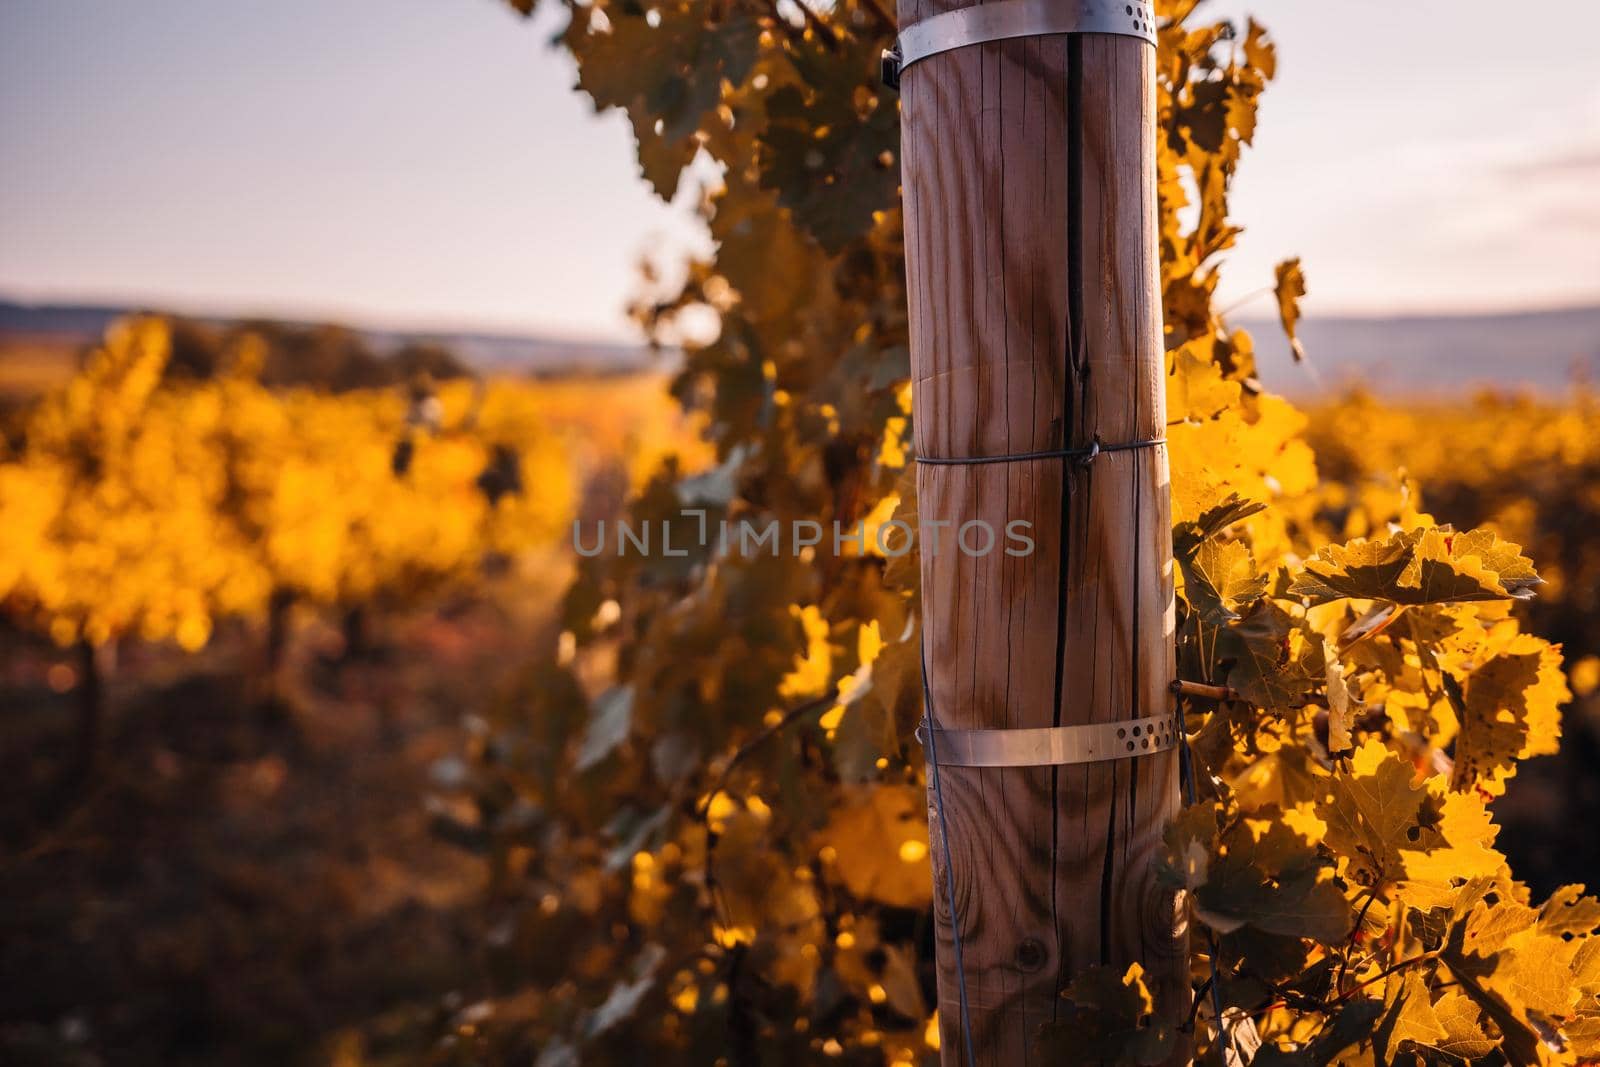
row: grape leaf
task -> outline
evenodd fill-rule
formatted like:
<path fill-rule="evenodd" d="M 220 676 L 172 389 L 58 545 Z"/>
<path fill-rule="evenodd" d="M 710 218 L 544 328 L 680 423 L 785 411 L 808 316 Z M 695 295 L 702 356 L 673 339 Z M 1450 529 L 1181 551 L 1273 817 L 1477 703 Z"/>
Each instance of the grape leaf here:
<path fill-rule="evenodd" d="M 1348 933 L 1351 925 L 1350 907 L 1314 844 L 1281 822 L 1260 827 L 1238 818 L 1218 832 L 1215 807 L 1200 805 L 1186 810 L 1166 833 L 1165 878 L 1189 890 L 1197 918 L 1220 933 L 1232 933 L 1247 925 L 1266 933 L 1336 943 Z"/>
<path fill-rule="evenodd" d="M 1264 503 L 1246 500 L 1236 493 L 1230 493 L 1226 498 L 1200 512 L 1195 519 L 1179 523 L 1173 528 L 1174 554 L 1181 559 L 1191 556 L 1202 543 L 1218 535 L 1234 524 L 1267 509 Z"/>
<path fill-rule="evenodd" d="M 1346 1005 L 1320 1034 L 1301 1048 L 1289 1050 L 1270 1045 L 1264 1046 L 1251 1063 L 1256 1067 L 1327 1067 L 1345 1050 L 1369 1038 L 1372 1033 L 1374 1024 L 1384 1013 L 1384 1002 L 1371 998 L 1360 998 Z"/>
<path fill-rule="evenodd" d="M 1353 749 L 1352 728 L 1357 714 L 1362 708 L 1361 703 L 1352 697 L 1345 676 L 1345 668 L 1330 645 L 1324 642 L 1324 656 L 1326 663 L 1326 694 L 1328 705 L 1328 750 L 1331 755 L 1345 754 Z"/>
<path fill-rule="evenodd" d="M 1504 869 L 1504 859 L 1491 847 L 1498 832 L 1481 797 L 1447 791 L 1439 778 L 1416 784 L 1414 767 L 1374 738 L 1357 749 L 1348 766 L 1334 775 L 1329 795 L 1317 807 L 1317 815 L 1327 826 L 1323 841 L 1345 861 L 1341 873 L 1357 884 L 1374 888 L 1391 885 L 1414 907 L 1425 909 L 1447 906 L 1457 899 L 1464 880 L 1496 876 Z"/>
<path fill-rule="evenodd" d="M 580 87 L 592 97 L 597 110 L 622 107 L 634 127 L 642 170 L 662 199 L 673 198 L 681 172 L 697 151 L 696 135 L 707 113 L 719 106 L 724 80 L 738 86 L 756 61 L 761 29 L 759 20 L 732 7 L 719 19 L 708 19 L 705 5 L 686 0 L 651 5 L 612 4 L 598 20 L 585 8 L 576 8 L 562 39 L 578 62 Z"/>
<path fill-rule="evenodd" d="M 1275 270 L 1276 281 L 1275 292 L 1281 325 L 1289 342 L 1295 362 L 1302 362 L 1306 359 L 1304 349 L 1297 335 L 1297 324 L 1300 317 L 1299 301 L 1308 293 L 1300 260 L 1297 256 L 1278 264 Z"/>
<path fill-rule="evenodd" d="M 775 189 L 780 203 L 794 214 L 795 221 L 832 254 L 871 229 L 876 213 L 894 207 L 899 186 L 899 117 L 895 99 L 869 83 L 869 72 L 877 71 L 877 44 L 869 38 L 847 38 L 836 53 L 812 49 L 794 53 L 794 63 L 802 73 L 806 88 L 786 84 L 772 93 L 766 102 L 767 124 L 758 138 L 762 188 Z"/>
<path fill-rule="evenodd" d="M 928 844 L 927 807 L 923 791 L 912 787 L 881 785 L 848 787 L 845 792 L 846 801 L 835 809 L 827 826 L 818 834 L 818 844 L 834 848 L 836 868 L 845 886 L 859 899 L 877 901 L 897 907 L 924 907 L 931 898 L 931 884 L 925 859 Z"/>
<path fill-rule="evenodd" d="M 1044 1062 L 1105 1062 L 1123 1064 L 1154 1065 L 1168 1061 L 1177 1041 L 1177 1031 L 1170 1017 L 1156 1017 L 1153 997 L 1144 981 L 1142 965 L 1133 963 L 1124 971 L 1098 964 L 1080 971 L 1062 995 L 1070 1002 L 1067 1019 L 1046 1026 L 1041 1042 Z"/>
<path fill-rule="evenodd" d="M 1445 1034 L 1431 1045 L 1446 1055 L 1470 1062 L 1487 1055 L 1494 1050 L 1498 1043 L 1483 1032 L 1481 1009 L 1470 998 L 1460 992 L 1446 992 L 1433 1006 L 1434 1014 Z"/>
<path fill-rule="evenodd" d="M 1232 660 L 1227 682 L 1243 700 L 1262 708 L 1279 709 L 1300 706 L 1314 687 L 1322 683 L 1325 673 L 1321 638 L 1271 600 L 1261 600 L 1243 621 L 1228 627 L 1219 637 L 1217 654 L 1225 662 Z"/>
<path fill-rule="evenodd" d="M 1345 597 L 1378 600 L 1407 605 L 1529 598 L 1540 580 L 1517 546 L 1500 540 L 1490 531 L 1477 530 L 1458 535 L 1449 527 L 1423 528 L 1378 539 L 1358 539 L 1343 545 L 1328 545 L 1306 562 L 1305 569 L 1292 583 L 1289 592 L 1320 604 Z"/>
<path fill-rule="evenodd" d="M 1568 885 L 1557 888 L 1541 908 L 1537 922 L 1541 929 L 1555 936 L 1571 935 L 1592 937 L 1600 936 L 1600 899 L 1583 895 L 1583 887 L 1578 885 Z"/>
<path fill-rule="evenodd" d="M 1518 635 L 1509 647 L 1473 671 L 1462 686 L 1463 698 L 1459 703 L 1460 733 L 1457 742 L 1453 784 L 1457 789 L 1477 784 L 1495 794 L 1503 792 L 1505 780 L 1514 775 L 1516 760 L 1555 752 L 1559 742 L 1562 704 L 1571 698 L 1558 649 L 1533 635 Z"/>
<path fill-rule="evenodd" d="M 1266 593 L 1269 577 L 1258 573 L 1248 547 L 1241 541 L 1205 540 L 1191 554 L 1181 559 L 1180 564 L 1184 577 L 1184 596 L 1206 622 L 1218 626 L 1239 619 L 1241 610 L 1259 601 Z"/>
<path fill-rule="evenodd" d="M 1330 797 L 1318 806 L 1317 815 L 1327 824 L 1326 843 L 1347 860 L 1350 872 L 1358 883 L 1371 886 L 1398 878 L 1403 869 L 1402 847 L 1415 840 L 1421 826 L 1419 818 L 1429 793 L 1425 787 L 1413 784 L 1414 768 L 1388 751 L 1381 742 L 1370 740 L 1356 750 L 1349 768 L 1334 775 Z"/>
<path fill-rule="evenodd" d="M 1600 974 L 1585 950 L 1588 939 L 1557 936 L 1538 926 L 1533 910 L 1510 900 L 1480 897 L 1458 912 L 1440 956 L 1466 995 L 1494 1022 L 1503 1036 L 1502 1049 L 1512 1064 L 1546 1063 L 1542 1050 L 1562 1050 L 1566 1042 L 1559 1023 L 1574 1013 L 1579 1002 L 1592 1003 Z"/>
<path fill-rule="evenodd" d="M 1382 1058 L 1379 1062 L 1392 1062 L 1408 1043 L 1437 1047 L 1437 1043 L 1449 1038 L 1449 1031 L 1435 1013 L 1426 982 L 1415 969 L 1398 978 L 1391 978 L 1386 1011 L 1375 1032 L 1374 1043 Z"/>
<path fill-rule="evenodd" d="M 1205 352 L 1203 342 L 1195 340 L 1171 352 L 1171 368 L 1167 376 L 1166 390 L 1169 420 L 1213 419 L 1222 412 L 1238 405 L 1241 394 L 1240 383 L 1225 378 L 1222 367 Z"/>

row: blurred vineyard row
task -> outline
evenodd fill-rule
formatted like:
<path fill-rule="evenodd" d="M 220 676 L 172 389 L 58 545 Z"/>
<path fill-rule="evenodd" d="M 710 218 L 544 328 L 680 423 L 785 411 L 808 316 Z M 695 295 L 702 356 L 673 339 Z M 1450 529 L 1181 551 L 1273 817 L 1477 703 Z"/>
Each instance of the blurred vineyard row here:
<path fill-rule="evenodd" d="M 1580 388 L 1564 402 L 1489 393 L 1458 401 L 1438 400 L 1391 405 L 1364 391 L 1312 410 L 1308 435 L 1324 480 L 1334 487 L 1333 505 L 1364 493 L 1420 490 L 1423 504 L 1442 520 L 1464 525 L 1488 525 L 1538 560 L 1544 585 L 1527 607 L 1536 631 L 1565 644 L 1578 690 L 1594 691 L 1600 668 L 1600 555 L 1592 541 L 1600 514 L 1600 395 Z M 1347 527 L 1347 537 L 1369 532 Z"/>
<path fill-rule="evenodd" d="M 1508 829 L 1501 839 L 1515 871 L 1543 893 L 1565 881 L 1600 882 L 1600 863 L 1595 860 L 1588 835 L 1600 813 L 1600 790 L 1592 772 L 1600 757 L 1600 553 L 1593 536 L 1600 523 L 1600 395 L 1581 385 L 1561 400 L 1487 392 L 1468 397 L 1388 402 L 1365 390 L 1308 409 L 1306 439 L 1316 453 L 1324 518 L 1349 537 L 1366 535 L 1365 516 L 1390 510 L 1401 496 L 1440 519 L 1464 527 L 1487 526 L 1537 560 L 1543 583 L 1536 597 L 1519 607 L 1528 629 L 1562 646 L 1574 701 L 1565 709 L 1561 752 L 1528 763 L 1496 812 Z"/>
<path fill-rule="evenodd" d="M 0 441 L 0 604 L 11 624 L 46 634 L 59 646 L 101 646 L 124 639 L 171 643 L 188 652 L 200 650 L 225 619 L 260 623 L 289 602 L 335 612 L 405 607 L 444 590 L 461 590 L 561 541 L 579 510 L 611 507 L 644 478 L 664 451 L 693 448 L 693 438 L 654 380 L 584 381 L 479 380 L 463 374 L 445 354 L 399 368 L 394 386 L 373 385 L 376 373 L 287 377 L 279 338 L 247 330 L 200 338 L 194 327 L 148 316 L 118 323 L 68 383 L 7 416 Z"/>

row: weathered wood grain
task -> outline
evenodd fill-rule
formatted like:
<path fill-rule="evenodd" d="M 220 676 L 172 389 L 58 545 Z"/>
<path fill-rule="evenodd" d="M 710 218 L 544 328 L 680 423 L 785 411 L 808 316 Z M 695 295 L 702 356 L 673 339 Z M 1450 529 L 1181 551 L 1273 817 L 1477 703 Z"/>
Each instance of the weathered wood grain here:
<path fill-rule="evenodd" d="M 904 199 L 917 450 L 925 456 L 978 456 L 1162 437 L 1165 421 L 1155 219 L 1154 52 L 1132 38 L 1093 35 L 1025 39 L 968 47 L 923 60 L 902 84 Z M 1126 719 L 1170 709 L 1173 623 L 1168 477 L 1164 448 L 1103 454 L 1086 467 L 1060 458 L 980 466 L 922 466 L 918 472 L 927 653 L 936 714 L 945 729 L 1045 726 Z M 1188 1004 L 1187 968 L 1172 897 L 1155 884 L 1153 869 L 1164 825 L 1178 809 L 1176 752 L 1156 756 L 1050 769 L 945 769 L 944 795 L 955 884 L 953 917 L 946 905 L 943 854 L 935 836 L 942 1041 L 946 1065 L 963 1062 L 950 923 L 960 925 L 977 1055 L 983 1065 L 1038 1063 L 1035 1036 L 1059 1012 L 1061 989 L 1086 965 L 1142 963 L 1164 1010 L 1180 1017 Z M 969 519 L 1030 522 L 1037 550 L 1028 557 L 963 554 L 952 536 Z M 971 0 L 901 0 L 903 26 Z M 934 522 L 942 522 L 939 551 L 930 551 Z"/>

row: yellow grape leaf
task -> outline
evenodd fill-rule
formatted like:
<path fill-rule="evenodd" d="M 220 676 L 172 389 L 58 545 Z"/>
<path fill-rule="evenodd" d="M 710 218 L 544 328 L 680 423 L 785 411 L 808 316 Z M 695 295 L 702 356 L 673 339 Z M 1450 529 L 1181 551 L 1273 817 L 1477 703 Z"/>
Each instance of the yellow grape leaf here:
<path fill-rule="evenodd" d="M 1289 593 L 1321 603 L 1346 597 L 1379 600 L 1408 605 L 1529 598 L 1540 581 L 1529 560 L 1521 555 L 1519 546 L 1500 541 L 1492 532 L 1479 530 L 1457 535 L 1449 526 L 1416 530 L 1376 539 L 1357 539 L 1345 544 L 1327 546 L 1306 562 L 1305 569 L 1293 582 Z"/>
<path fill-rule="evenodd" d="M 1513 638 L 1507 647 L 1470 674 L 1462 687 L 1461 720 L 1455 755 L 1454 788 L 1465 788 L 1474 783 L 1494 794 L 1501 794 L 1519 759 L 1556 752 L 1560 736 L 1560 706 L 1572 698 L 1561 665 L 1560 650 L 1537 636 L 1522 634 Z"/>
<path fill-rule="evenodd" d="M 1484 1034 L 1481 1009 L 1465 994 L 1449 990 L 1433 1006 L 1434 1016 L 1444 1031 L 1444 1035 L 1430 1046 L 1452 1056 L 1470 1062 L 1487 1055 L 1497 1047 L 1498 1042 Z"/>
<path fill-rule="evenodd" d="M 1392 1062 L 1407 1044 L 1436 1047 L 1437 1043 L 1448 1038 L 1449 1032 L 1435 1013 L 1427 985 L 1415 969 L 1399 977 L 1390 978 L 1386 1012 L 1374 1035 L 1375 1044 L 1382 1053 L 1381 1062 Z"/>
<path fill-rule="evenodd" d="M 1275 45 L 1268 37 L 1266 29 L 1250 17 L 1247 21 L 1247 33 L 1243 49 L 1246 65 L 1257 73 L 1262 80 L 1271 80 L 1276 75 L 1276 56 Z"/>
<path fill-rule="evenodd" d="M 794 669 L 781 680 L 778 691 L 779 695 L 790 699 L 817 696 L 825 692 L 832 674 L 832 648 L 829 623 L 817 605 L 790 605 L 789 614 L 799 624 L 805 639 L 805 650 L 796 654 Z"/>
<path fill-rule="evenodd" d="M 1541 583 L 1529 559 L 1521 555 L 1520 546 L 1502 541 L 1491 530 L 1479 529 L 1456 534 L 1450 527 L 1426 528 L 1401 581 L 1402 586 L 1419 590 L 1425 604 L 1502 598 L 1496 595 L 1483 596 L 1485 592 L 1518 599 L 1531 598 L 1535 587 Z"/>
<path fill-rule="evenodd" d="M 1364 1045 L 1370 1041 L 1375 1025 L 1384 1013 L 1384 1002 L 1371 998 L 1363 997 L 1350 1002 L 1311 1040 L 1290 1051 L 1271 1044 L 1264 1046 L 1250 1062 L 1253 1067 L 1327 1067 L 1331 1064 L 1353 1064 L 1369 1062 L 1361 1057 L 1342 1057 L 1341 1053 L 1357 1045 Z"/>
<path fill-rule="evenodd" d="M 1318 806 L 1317 814 L 1328 826 L 1325 842 L 1348 861 L 1350 873 L 1358 883 L 1369 886 L 1397 879 L 1403 868 L 1402 847 L 1414 841 L 1407 833 L 1420 828 L 1419 815 L 1428 796 L 1427 788 L 1413 784 L 1414 770 L 1377 740 L 1370 740 L 1356 750 L 1349 768 L 1333 775 L 1331 797 Z"/>
<path fill-rule="evenodd" d="M 1197 547 L 1192 556 L 1181 558 L 1180 565 L 1183 573 L 1185 598 L 1208 624 L 1221 625 L 1240 618 L 1242 609 L 1260 600 L 1267 590 L 1268 576 L 1259 574 L 1245 542 L 1206 540 Z"/>
<path fill-rule="evenodd" d="M 831 848 L 835 869 L 849 891 L 862 900 L 873 900 L 896 907 L 913 908 L 926 906 L 931 898 L 932 882 L 926 860 L 929 840 L 925 791 L 909 786 L 876 785 L 846 789 L 844 803 L 837 807 L 819 837 L 819 847 Z"/>
<path fill-rule="evenodd" d="M 1563 1026 L 1563 1032 L 1568 1041 L 1571 1052 L 1583 1063 L 1592 1063 L 1600 1058 L 1600 1012 L 1583 1012 Z"/>
<path fill-rule="evenodd" d="M 1222 369 L 1207 353 L 1208 345 L 1198 341 L 1193 341 L 1172 352 L 1172 366 L 1167 381 L 1168 418 L 1173 420 L 1210 419 L 1238 404 L 1242 392 L 1239 383 L 1225 378 Z"/>
<path fill-rule="evenodd" d="M 1236 523 L 1265 510 L 1266 504 L 1256 501 L 1247 501 L 1236 493 L 1230 493 L 1226 498 L 1194 512 L 1196 518 L 1175 524 L 1173 534 L 1175 554 L 1181 559 L 1192 555 L 1203 542 L 1223 532 Z"/>
<path fill-rule="evenodd" d="M 1304 349 L 1297 335 L 1297 326 L 1300 315 L 1299 301 L 1308 293 L 1300 259 L 1296 257 L 1278 264 L 1275 270 L 1276 281 L 1275 292 L 1281 324 L 1292 350 L 1295 362 L 1302 362 L 1306 359 Z"/>
<path fill-rule="evenodd" d="M 1243 426 L 1239 442 L 1243 452 L 1235 458 L 1243 478 L 1239 484 L 1241 492 L 1252 497 L 1253 481 L 1259 481 L 1263 490 L 1275 498 L 1294 498 L 1312 491 L 1317 486 L 1318 476 L 1314 453 L 1302 437 L 1308 421 L 1305 415 L 1283 398 L 1270 394 L 1261 394 L 1255 398 L 1253 420 Z"/>
<path fill-rule="evenodd" d="M 1481 795 L 1445 790 L 1442 777 L 1428 780 L 1429 795 L 1419 811 L 1415 839 L 1409 827 L 1406 832 L 1406 843 L 1398 850 L 1404 874 L 1399 879 L 1401 891 L 1410 905 L 1424 909 L 1448 906 L 1463 879 L 1494 877 L 1505 869 L 1505 858 L 1492 847 L 1499 830 Z"/>
<path fill-rule="evenodd" d="M 1451 911 L 1452 917 L 1440 957 L 1467 997 L 1492 1020 L 1502 1036 L 1500 1046 L 1511 1063 L 1548 1063 L 1545 1052 L 1566 1050 L 1571 1037 L 1588 1040 L 1580 1019 L 1572 1035 L 1563 1032 L 1573 1016 L 1593 1007 L 1600 984 L 1600 941 L 1561 929 L 1560 913 L 1574 907 L 1579 915 L 1589 910 L 1569 890 L 1557 894 L 1545 911 L 1537 911 L 1515 899 L 1512 883 L 1481 880 L 1470 882 Z"/>
<path fill-rule="evenodd" d="M 1459 896 L 1458 887 L 1464 879 L 1495 876 L 1504 868 L 1504 858 L 1491 847 L 1498 832 L 1481 797 L 1447 791 L 1439 779 L 1416 785 L 1414 767 L 1373 738 L 1356 750 L 1348 768 L 1332 777 L 1330 796 L 1317 807 L 1317 814 L 1328 827 L 1322 840 L 1345 860 L 1345 874 L 1363 887 L 1394 884 L 1415 908 L 1447 907 Z"/>
<path fill-rule="evenodd" d="M 1558 936 L 1570 934 L 1576 936 L 1591 936 L 1600 935 L 1600 899 L 1583 895 L 1583 885 L 1566 885 L 1555 890 L 1540 910 L 1538 924 L 1545 932 Z"/>
<path fill-rule="evenodd" d="M 1171 479 L 1172 516 L 1175 532 L 1196 525 L 1201 517 L 1221 506 L 1225 500 L 1237 497 L 1236 493 L 1231 493 L 1224 474 L 1193 460 L 1187 463 L 1179 462 L 1175 448 Z M 1182 428 L 1176 428 L 1168 433 L 1170 439 Z"/>
<path fill-rule="evenodd" d="M 1331 645 L 1324 642 L 1324 657 L 1326 661 L 1326 693 L 1329 711 L 1328 721 L 1329 731 L 1328 752 L 1336 756 L 1353 750 L 1352 730 L 1356 713 L 1363 709 L 1360 703 L 1352 697 L 1345 678 L 1345 669 Z"/>
<path fill-rule="evenodd" d="M 1473 953 L 1470 941 L 1458 952 L 1453 943 L 1443 959 L 1470 994 L 1480 1001 L 1503 1030 L 1529 1032 L 1541 1044 L 1556 1021 L 1570 1014 L 1582 991 L 1573 980 L 1572 964 L 1584 942 L 1580 940 L 1566 941 L 1527 930 L 1507 946 L 1486 957 Z M 1525 1046 L 1533 1043 L 1520 1035 L 1511 1039 Z"/>

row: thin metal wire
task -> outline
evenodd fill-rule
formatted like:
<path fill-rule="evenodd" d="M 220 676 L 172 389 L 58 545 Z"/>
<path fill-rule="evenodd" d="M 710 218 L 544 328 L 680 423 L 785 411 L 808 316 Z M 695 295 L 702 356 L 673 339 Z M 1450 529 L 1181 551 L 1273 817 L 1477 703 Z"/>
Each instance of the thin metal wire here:
<path fill-rule="evenodd" d="M 1122 444 L 1103 445 L 1097 440 L 1087 447 L 1079 448 L 1043 450 L 1032 452 L 980 457 L 913 457 L 918 465 L 982 465 L 1057 458 L 1077 459 L 1084 465 L 1089 465 L 1099 454 L 1128 451 L 1161 446 L 1167 443 L 1165 437 Z"/>
<path fill-rule="evenodd" d="M 1218 958 L 1219 946 L 1215 932 L 1208 929 L 1208 941 L 1210 968 L 1210 979 L 1209 984 L 1218 1036 L 1225 1050 L 1238 1060 L 1237 1052 L 1233 1045 L 1232 1036 L 1225 1022 L 1221 990 Z M 1180 708 L 1178 712 L 1179 718 L 1178 733 L 1182 739 L 1180 747 L 1180 771 L 1187 805 L 1192 806 L 1198 802 L 1193 756 L 1189 746 Z"/>
<path fill-rule="evenodd" d="M 968 993 L 965 975 L 959 918 L 957 914 L 953 867 L 937 751 L 937 728 L 926 656 L 926 637 L 919 632 L 919 648 L 928 737 L 927 744 L 928 762 L 932 781 L 942 849 L 946 872 L 946 892 L 951 921 L 954 961 L 957 974 L 960 1011 L 960 1024 L 968 1063 L 973 1067 L 978 1067 L 974 1052 Z"/>

